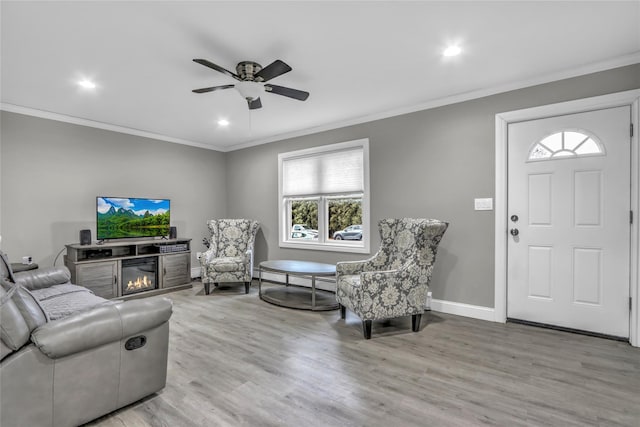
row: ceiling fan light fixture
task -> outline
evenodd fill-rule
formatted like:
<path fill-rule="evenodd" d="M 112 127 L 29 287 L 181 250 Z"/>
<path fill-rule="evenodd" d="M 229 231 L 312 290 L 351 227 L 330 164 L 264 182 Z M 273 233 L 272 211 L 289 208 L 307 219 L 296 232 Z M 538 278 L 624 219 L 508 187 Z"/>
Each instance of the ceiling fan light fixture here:
<path fill-rule="evenodd" d="M 443 56 L 448 57 L 456 56 L 460 54 L 463 50 L 457 45 L 451 45 L 446 48 L 443 52 Z"/>
<path fill-rule="evenodd" d="M 262 108 L 261 95 L 266 92 L 294 99 L 301 101 L 305 101 L 309 96 L 308 92 L 272 84 L 267 82 L 275 78 L 292 70 L 292 68 L 281 60 L 276 60 L 264 68 L 260 64 L 250 61 L 241 61 L 236 67 L 237 74 L 230 71 L 205 59 L 193 59 L 193 61 L 207 67 L 231 77 L 238 81 L 238 83 L 219 86 L 201 88 L 192 90 L 193 93 L 201 94 L 221 90 L 235 88 L 247 102 L 249 110 L 254 110 Z"/>
<path fill-rule="evenodd" d="M 242 96 L 246 99 L 250 101 L 256 100 L 261 96 L 264 91 L 264 87 L 261 83 L 249 81 L 242 81 L 235 84 L 235 87 Z"/>
<path fill-rule="evenodd" d="M 91 90 L 96 88 L 96 84 L 93 82 L 87 79 L 83 79 L 77 82 L 78 86 L 79 86 L 84 89 Z"/>

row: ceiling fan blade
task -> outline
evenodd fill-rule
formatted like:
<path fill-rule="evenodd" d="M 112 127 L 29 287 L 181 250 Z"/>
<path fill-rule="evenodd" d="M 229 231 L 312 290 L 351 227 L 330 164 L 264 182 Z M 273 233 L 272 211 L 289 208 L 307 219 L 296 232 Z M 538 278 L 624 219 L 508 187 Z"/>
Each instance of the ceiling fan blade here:
<path fill-rule="evenodd" d="M 265 84 L 264 87 L 267 92 L 269 92 L 284 96 L 302 101 L 305 101 L 309 96 L 308 92 L 290 88 L 286 87 L 269 84 Z"/>
<path fill-rule="evenodd" d="M 204 59 L 193 59 L 193 61 L 200 64 L 213 69 L 217 71 L 227 75 L 237 80 L 242 81 L 242 80 L 239 76 L 228 70 L 209 61 Z"/>
<path fill-rule="evenodd" d="M 210 92 L 218 90 L 233 88 L 234 88 L 235 85 L 231 84 L 227 85 L 217 86 L 212 87 L 197 89 L 192 90 L 192 92 L 197 93 L 203 93 Z"/>
<path fill-rule="evenodd" d="M 276 77 L 286 73 L 292 70 L 292 68 L 281 60 L 277 60 L 267 66 L 257 73 L 255 75 L 256 78 L 260 78 L 263 80 L 257 80 L 266 82 Z"/>
<path fill-rule="evenodd" d="M 260 98 L 256 98 L 254 101 L 247 100 L 248 104 L 250 110 L 262 108 L 262 106 Z"/>

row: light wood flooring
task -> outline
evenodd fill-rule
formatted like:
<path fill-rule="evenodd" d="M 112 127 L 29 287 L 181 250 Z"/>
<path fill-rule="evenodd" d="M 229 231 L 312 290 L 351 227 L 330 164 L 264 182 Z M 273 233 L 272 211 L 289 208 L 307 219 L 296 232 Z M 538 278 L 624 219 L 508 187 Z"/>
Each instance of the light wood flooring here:
<path fill-rule="evenodd" d="M 419 333 L 411 332 L 410 318 L 373 323 L 372 340 L 363 340 L 360 320 L 348 310 L 346 322 L 340 319 L 339 311 L 313 312 L 282 308 L 259 300 L 256 282 L 247 296 L 243 286 L 213 292 L 205 296 L 200 282 L 194 282 L 194 288 L 151 298 L 169 297 L 175 303 L 171 324 L 167 388 L 146 399 L 89 424 L 102 427 L 195 426 L 467 426 L 484 425 L 513 426 L 640 426 L 640 350 L 626 343 L 515 324 L 500 324 L 432 312 L 424 314 Z"/>

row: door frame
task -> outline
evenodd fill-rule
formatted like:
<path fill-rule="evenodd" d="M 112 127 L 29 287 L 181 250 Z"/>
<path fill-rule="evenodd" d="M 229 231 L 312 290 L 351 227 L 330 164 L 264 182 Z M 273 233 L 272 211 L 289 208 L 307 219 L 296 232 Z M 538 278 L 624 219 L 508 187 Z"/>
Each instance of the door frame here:
<path fill-rule="evenodd" d="M 640 178 L 639 174 L 640 154 L 638 147 L 640 129 L 638 125 L 640 121 L 640 89 L 611 94 L 513 111 L 496 114 L 495 121 L 495 184 L 495 280 L 494 311 L 495 321 L 505 323 L 507 319 L 507 274 L 508 202 L 507 198 L 508 178 L 508 164 L 507 149 L 509 124 L 519 122 L 623 106 L 631 106 L 631 119 L 634 129 L 634 133 L 631 139 L 631 183 L 630 206 L 635 216 L 630 233 L 630 295 L 632 299 L 629 334 L 629 342 L 636 347 L 640 347 L 640 322 L 639 309 L 640 283 L 638 273 L 638 267 L 640 263 L 639 231 L 640 213 L 639 207 L 640 193 Z"/>

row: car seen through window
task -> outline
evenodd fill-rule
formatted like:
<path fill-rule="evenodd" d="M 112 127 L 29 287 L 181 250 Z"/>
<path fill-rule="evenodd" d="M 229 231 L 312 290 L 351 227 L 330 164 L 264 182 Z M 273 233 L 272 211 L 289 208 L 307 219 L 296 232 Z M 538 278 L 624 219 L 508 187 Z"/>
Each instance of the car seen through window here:
<path fill-rule="evenodd" d="M 318 231 L 310 228 L 305 225 L 301 224 L 295 224 L 292 226 L 291 239 L 318 239 Z"/>
<path fill-rule="evenodd" d="M 349 226 L 342 230 L 335 232 L 333 236 L 333 240 L 362 240 L 362 225 L 353 225 Z"/>

